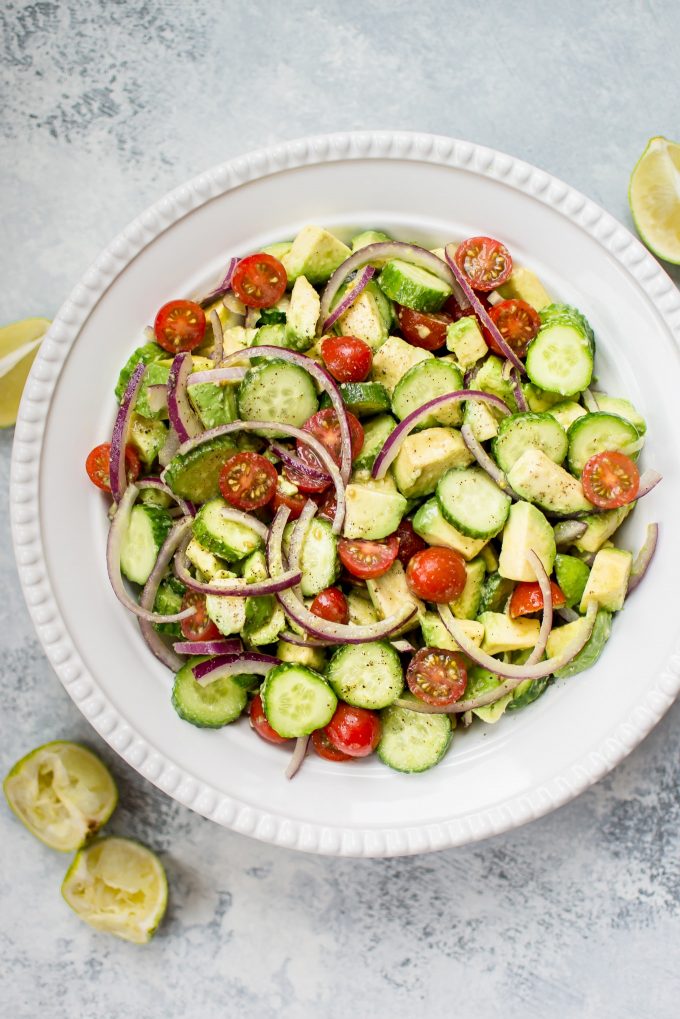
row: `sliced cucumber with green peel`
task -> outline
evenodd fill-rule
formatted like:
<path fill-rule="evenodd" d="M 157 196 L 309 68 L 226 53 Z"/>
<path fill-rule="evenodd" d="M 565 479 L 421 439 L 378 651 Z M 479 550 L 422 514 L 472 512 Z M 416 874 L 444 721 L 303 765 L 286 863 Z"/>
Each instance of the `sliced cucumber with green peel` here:
<path fill-rule="evenodd" d="M 569 450 L 568 455 L 569 469 L 579 477 L 585 464 L 592 456 L 605 451 L 617 451 L 636 458 L 639 451 L 636 447 L 640 437 L 638 431 L 631 422 L 620 416 L 600 411 L 593 413 L 589 413 L 576 419 L 569 428 L 568 433 Z"/>
<path fill-rule="evenodd" d="M 270 421 L 300 427 L 318 410 L 318 399 L 312 378 L 302 367 L 277 360 L 268 360 L 249 369 L 239 387 L 238 398 L 239 418 L 245 421 Z M 278 435 L 286 436 L 285 426 Z M 268 437 L 275 433 L 268 432 Z"/>
<path fill-rule="evenodd" d="M 645 434 L 647 429 L 646 421 L 632 403 L 626 399 L 608 396 L 607 394 L 596 392 L 593 393 L 600 411 L 620 416 L 631 422 L 642 437 Z"/>
<path fill-rule="evenodd" d="M 399 656 L 395 649 L 388 642 L 370 642 L 365 644 L 343 646 L 334 652 L 327 667 L 326 677 L 339 698 L 352 706 L 376 710 L 392 704 L 402 692 L 404 683 L 403 672 Z"/>
<path fill-rule="evenodd" d="M 146 584 L 155 564 L 159 552 L 172 526 L 172 519 L 167 510 L 139 503 L 132 510 L 128 527 L 123 538 L 120 556 L 121 571 L 128 579 L 140 585 Z"/>
<path fill-rule="evenodd" d="M 279 735 L 286 738 L 294 738 L 306 735 L 327 725 L 330 721 L 337 705 L 337 699 L 332 689 L 321 675 L 308 667 L 293 663 L 284 663 L 271 669 L 267 674 L 261 690 L 263 709 L 268 722 Z"/>
<path fill-rule="evenodd" d="M 204 428 L 209 429 L 230 423 L 237 419 L 236 391 L 233 385 L 222 385 L 211 383 L 202 383 L 197 385 L 189 385 L 188 392 L 190 400 L 199 417 Z"/>
<path fill-rule="evenodd" d="M 514 590 L 515 582 L 502 576 L 497 572 L 493 572 L 486 577 L 482 590 L 478 613 L 479 614 L 489 611 L 496 612 L 503 612 L 509 598 Z"/>
<path fill-rule="evenodd" d="M 581 311 L 574 306 L 560 303 L 551 303 L 541 309 L 539 313 L 542 325 L 544 326 L 558 322 L 570 325 L 579 330 L 587 341 L 591 351 L 595 353 L 595 336 L 593 330 L 588 321 Z"/>
<path fill-rule="evenodd" d="M 548 413 L 529 413 L 512 415 L 503 419 L 499 425 L 498 435 L 493 442 L 492 448 L 494 457 L 499 466 L 504 472 L 508 472 L 516 461 L 528 447 L 540 448 L 553 462 L 561 464 L 567 453 L 568 445 L 567 434 L 557 420 Z"/>
<path fill-rule="evenodd" d="M 434 398 L 463 388 L 463 378 L 460 372 L 452 363 L 430 358 L 414 365 L 404 374 L 395 387 L 392 397 L 392 411 L 401 420 Z M 456 425 L 461 423 L 463 412 L 463 401 L 456 403 L 451 403 L 438 408 L 418 423 L 418 430 L 440 425 Z"/>
<path fill-rule="evenodd" d="M 485 471 L 475 466 L 461 470 L 448 470 L 437 485 L 436 495 L 438 504 L 445 519 L 464 535 L 475 538 L 489 538 L 495 536 L 502 528 L 508 516 L 511 503 L 510 498 L 502 492 Z"/>
<path fill-rule="evenodd" d="M 170 573 L 159 585 L 153 607 L 153 611 L 159 614 L 169 615 L 181 612 L 182 600 L 186 590 L 185 586 Z M 155 629 L 160 633 L 165 633 L 178 639 L 182 637 L 180 622 L 154 624 Z"/>
<path fill-rule="evenodd" d="M 360 383 L 342 383 L 339 387 L 345 407 L 359 418 L 367 417 L 377 414 L 390 411 L 391 405 L 389 394 L 383 385 L 378 382 L 364 382 Z M 320 406 L 323 408 L 333 406 L 327 393 L 323 393 L 320 400 Z"/>
<path fill-rule="evenodd" d="M 532 383 L 541 389 L 567 397 L 576 395 L 589 386 L 593 376 L 593 351 L 587 335 L 572 319 L 555 317 L 542 326 L 536 337 L 529 346 L 526 358 L 526 372 Z"/>
<path fill-rule="evenodd" d="M 333 531 L 331 522 L 321 518 L 315 518 L 307 529 L 300 553 L 300 568 L 302 573 L 301 590 L 304 597 L 312 597 L 336 582 L 340 571 L 337 549 L 337 539 Z"/>
<path fill-rule="evenodd" d="M 360 453 L 354 462 L 355 471 L 366 470 L 371 470 L 377 457 L 388 437 L 397 425 L 395 419 L 388 414 L 381 414 L 372 418 L 363 425 L 364 431 L 364 442 Z"/>
<path fill-rule="evenodd" d="M 385 264 L 378 279 L 378 284 L 385 295 L 400 304 L 419 311 L 428 312 L 438 312 L 452 292 L 451 288 L 439 278 L 426 270 L 399 259 L 395 259 Z"/>
<path fill-rule="evenodd" d="M 197 656 L 189 659 L 176 675 L 172 693 L 172 703 L 175 710 L 180 717 L 198 727 L 219 728 L 236 720 L 241 714 L 247 704 L 247 691 L 234 677 L 226 676 L 205 685 L 198 684 L 194 676 L 192 670 L 195 665 L 207 660 L 209 656 Z"/>
<path fill-rule="evenodd" d="M 192 524 L 193 533 L 198 542 L 214 554 L 232 562 L 241 560 L 263 546 L 262 538 L 252 529 L 238 522 L 225 518 L 223 511 L 230 508 L 223 498 L 215 498 L 201 507 Z"/>
<path fill-rule="evenodd" d="M 186 453 L 177 455 L 170 461 L 163 474 L 164 480 L 176 495 L 197 503 L 202 503 L 219 495 L 219 476 L 226 461 L 239 450 L 231 436 L 218 436 L 203 443 Z"/>
<path fill-rule="evenodd" d="M 427 714 L 392 705 L 381 711 L 381 736 L 376 752 L 382 762 L 397 771 L 408 773 L 417 773 L 425 771 L 437 765 L 448 750 L 452 737 L 452 722 L 447 714 Z M 406 694 L 404 700 L 415 700 L 411 694 Z"/>

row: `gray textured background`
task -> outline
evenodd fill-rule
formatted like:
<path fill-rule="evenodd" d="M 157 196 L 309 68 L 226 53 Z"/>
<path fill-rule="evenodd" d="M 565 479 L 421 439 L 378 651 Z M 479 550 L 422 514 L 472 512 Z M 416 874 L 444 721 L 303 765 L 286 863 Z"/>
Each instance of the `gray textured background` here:
<path fill-rule="evenodd" d="M 39 845 L 0 807 L 0 1015 L 5 1019 L 155 1016 L 248 1019 L 423 1015 L 425 1008 L 477 1019 L 665 1017 L 678 1014 L 680 927 L 679 705 L 621 767 L 575 802 L 535 824 L 479 845 L 420 858 L 363 862 L 306 857 L 232 835 L 176 805 L 137 776 L 92 733 L 52 674 L 33 634 L 17 583 L 6 516 L 11 431 L 0 434 L 0 590 L 1 770 L 36 744 L 55 737 L 86 739 L 114 769 L 123 797 L 112 830 L 136 835 L 161 851 L 172 887 L 168 918 L 152 945 L 141 949 L 89 931 L 60 902 L 59 885 L 67 860 Z M 0 321 L 52 313 L 97 253 L 126 223 L 165 191 L 213 163 L 265 143 L 321 130 L 374 127 L 416 129 L 469 138 L 527 158 L 583 190 L 627 224 L 627 175 L 651 134 L 680 137 L 676 81 L 680 58 L 680 7 L 672 0 L 585 3 L 361 2 L 168 2 L 64 0 L 0 5 L 0 111 L 2 219 Z"/>

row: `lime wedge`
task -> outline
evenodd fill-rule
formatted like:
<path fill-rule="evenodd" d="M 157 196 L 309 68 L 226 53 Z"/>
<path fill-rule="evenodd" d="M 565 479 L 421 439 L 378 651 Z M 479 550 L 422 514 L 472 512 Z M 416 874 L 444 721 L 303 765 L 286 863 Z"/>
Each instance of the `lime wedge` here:
<path fill-rule="evenodd" d="M 629 188 L 629 203 L 636 228 L 646 246 L 658 257 L 673 264 L 680 264 L 680 145 L 661 136 L 650 139 L 631 176 Z"/>
<path fill-rule="evenodd" d="M 43 318 L 28 318 L 0 328 L 0 429 L 15 425 L 20 400 L 27 377 L 41 341 L 50 324 L 50 320 Z"/>
<path fill-rule="evenodd" d="M 108 769 L 92 752 L 77 744 L 65 741 L 55 741 L 37 748 L 16 763 L 4 780 L 3 787 L 9 806 L 31 832 L 47 845 L 60 851 L 71 852 L 81 847 L 108 820 L 116 806 L 118 795 L 115 783 Z"/>
<path fill-rule="evenodd" d="M 81 919 L 95 928 L 135 943 L 147 943 L 154 934 L 164 915 L 167 904 L 167 882 L 164 867 L 154 852 L 135 841 L 119 837 L 107 837 L 96 840 L 77 854 L 63 881 L 62 896 Z"/>

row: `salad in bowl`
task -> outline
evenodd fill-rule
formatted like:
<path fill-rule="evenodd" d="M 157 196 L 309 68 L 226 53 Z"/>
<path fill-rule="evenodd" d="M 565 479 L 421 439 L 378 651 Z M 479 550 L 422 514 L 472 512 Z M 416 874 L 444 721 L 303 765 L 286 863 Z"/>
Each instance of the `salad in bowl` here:
<path fill-rule="evenodd" d="M 324 759 L 344 762 L 374 754 L 391 768 L 414 774 L 435 766 L 449 749 L 455 727 L 490 722 L 534 703 L 555 682 L 585 670 L 598 659 L 610 635 L 613 617 L 643 577 L 657 543 L 658 527 L 653 521 L 637 558 L 618 543 L 617 531 L 640 499 L 662 479 L 653 469 L 639 470 L 647 426 L 641 412 L 624 397 L 596 390 L 596 336 L 581 310 L 555 301 L 529 267 L 517 266 L 503 242 L 478 236 L 431 250 L 368 229 L 345 242 L 323 227 L 307 226 L 293 239 L 229 261 L 224 277 L 210 293 L 165 303 L 121 371 L 114 390 L 119 405 L 111 440 L 92 449 L 85 467 L 94 484 L 111 495 L 107 567 L 116 597 L 135 615 L 151 652 L 175 674 L 171 702 L 179 716 L 194 726 L 223 727 L 248 714 L 254 733 L 272 743 L 291 745 L 288 777 L 297 772 L 310 746 Z"/>

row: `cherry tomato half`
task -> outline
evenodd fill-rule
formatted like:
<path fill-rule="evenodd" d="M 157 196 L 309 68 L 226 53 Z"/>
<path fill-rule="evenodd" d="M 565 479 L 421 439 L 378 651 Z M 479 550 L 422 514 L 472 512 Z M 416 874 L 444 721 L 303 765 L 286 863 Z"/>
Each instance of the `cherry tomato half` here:
<path fill-rule="evenodd" d="M 453 651 L 432 647 L 425 647 L 416 652 L 409 665 L 406 676 L 407 684 L 411 692 L 422 701 L 435 706 L 446 706 L 458 701 L 465 691 L 467 683 L 467 671 L 462 657 Z"/>
<path fill-rule="evenodd" d="M 205 641 L 218 639 L 221 635 L 216 625 L 207 615 L 205 596 L 195 591 L 187 590 L 183 597 L 181 606 L 182 610 L 191 607 L 195 608 L 194 614 L 185 618 L 180 621 L 181 632 L 185 639 L 191 641 Z"/>
<path fill-rule="evenodd" d="M 310 611 L 317 616 L 328 621 L 345 624 L 349 623 L 349 609 L 346 597 L 338 587 L 329 587 L 317 594 L 311 604 Z"/>
<path fill-rule="evenodd" d="M 197 303 L 186 300 L 175 300 L 167 303 L 160 308 L 156 316 L 154 324 L 154 331 L 157 343 L 165 350 L 173 354 L 192 350 L 199 346 L 203 340 L 206 328 L 206 319 L 204 311 Z"/>
<path fill-rule="evenodd" d="M 426 542 L 414 531 L 412 523 L 409 519 L 403 518 L 394 534 L 399 542 L 399 548 L 398 557 L 403 566 L 407 567 L 410 560 L 415 554 L 424 550 L 428 547 Z"/>
<path fill-rule="evenodd" d="M 400 329 L 404 337 L 411 345 L 431 351 L 439 349 L 446 343 L 447 328 L 454 320 L 453 316 L 445 313 L 425 313 L 403 306 L 397 305 L 397 317 Z"/>
<path fill-rule="evenodd" d="M 324 496 L 317 514 L 318 516 L 333 520 L 337 510 L 337 494 L 334 488 Z"/>
<path fill-rule="evenodd" d="M 438 603 L 448 603 L 459 597 L 465 585 L 466 579 L 465 561 L 459 553 L 451 549 L 443 547 L 431 547 L 417 553 L 411 558 L 406 571 L 407 580 L 413 592 L 421 599 Z"/>
<path fill-rule="evenodd" d="M 327 336 L 321 342 L 320 347 L 323 360 L 330 374 L 340 383 L 361 382 L 367 378 L 372 366 L 372 352 L 367 343 L 360 339 L 352 336 Z"/>
<path fill-rule="evenodd" d="M 640 479 L 636 464 L 624 454 L 617 451 L 605 451 L 592 456 L 584 466 L 581 480 L 586 498 L 597 507 L 603 509 L 615 509 L 627 504 L 635 499 L 638 492 Z"/>
<path fill-rule="evenodd" d="M 303 429 L 319 440 L 328 450 L 336 463 L 340 465 L 342 444 L 337 414 L 333 408 L 326 408 L 317 412 L 303 425 Z M 328 488 L 331 483 L 312 479 L 291 468 L 285 467 L 284 472 L 291 482 L 304 491 L 321 492 Z M 364 433 L 361 424 L 353 414 L 347 412 L 351 443 L 352 459 L 356 458 L 363 447 Z M 316 455 L 306 443 L 298 439 L 296 445 L 298 457 L 313 468 L 324 470 L 323 465 Z"/>
<path fill-rule="evenodd" d="M 271 743 L 280 745 L 288 742 L 288 739 L 279 735 L 271 726 L 268 722 L 265 715 L 260 695 L 258 692 L 250 703 L 249 714 L 251 728 L 262 738 Z"/>
<path fill-rule="evenodd" d="M 111 443 L 103 443 L 91 450 L 86 460 L 85 467 L 90 480 L 100 489 L 110 493 L 110 457 Z M 125 446 L 126 475 L 129 482 L 134 482 L 139 476 L 141 469 L 141 464 L 135 449 L 130 445 Z"/>
<path fill-rule="evenodd" d="M 370 755 L 375 749 L 380 739 L 381 728 L 379 718 L 376 712 L 366 709 L 351 706 L 340 701 L 331 720 L 326 727 L 322 730 L 328 742 L 338 751 L 350 757 L 364 757 Z"/>
<path fill-rule="evenodd" d="M 245 451 L 232 456 L 225 462 L 219 477 L 219 488 L 225 500 L 240 510 L 249 511 L 263 507 L 272 500 L 277 486 L 278 476 L 273 464 L 265 457 L 255 452 Z"/>
<path fill-rule="evenodd" d="M 499 302 L 490 309 L 489 314 L 504 340 L 518 356 L 523 358 L 526 354 L 527 348 L 536 335 L 540 327 L 540 317 L 533 307 L 521 300 L 512 299 Z M 483 330 L 485 340 L 491 349 L 500 356 L 504 356 L 492 334 L 487 329 Z"/>
<path fill-rule="evenodd" d="M 287 288 L 287 276 L 285 268 L 279 260 L 267 253 L 259 253 L 244 258 L 237 264 L 232 277 L 232 288 L 238 297 L 247 307 L 258 308 L 270 307 L 278 302 Z"/>
<path fill-rule="evenodd" d="M 519 582 L 515 588 L 511 597 L 509 609 L 510 616 L 514 618 L 543 610 L 544 601 L 540 586 L 537 582 Z M 553 608 L 563 607 L 566 603 L 566 598 L 558 585 L 551 580 L 550 585 L 552 594 Z"/>
<path fill-rule="evenodd" d="M 339 750 L 331 743 L 326 734 L 324 728 L 313 732 L 311 736 L 312 745 L 316 753 L 323 759 L 336 762 L 353 760 L 351 756 Z"/>
<path fill-rule="evenodd" d="M 456 264 L 466 276 L 473 289 L 486 292 L 490 291 L 506 282 L 512 272 L 512 259 L 506 247 L 499 241 L 484 235 L 464 240 L 458 247 L 454 256 Z"/>
<path fill-rule="evenodd" d="M 281 481 L 279 480 L 273 497 L 272 506 L 275 513 L 282 506 L 286 507 L 290 510 L 289 519 L 294 520 L 299 517 L 307 500 L 306 496 L 297 491 L 287 491 L 281 487 Z"/>
<path fill-rule="evenodd" d="M 393 535 L 382 541 L 363 539 L 340 539 L 338 546 L 338 555 L 343 566 L 354 576 L 362 580 L 374 579 L 383 575 L 389 570 L 396 558 L 399 550 L 399 540 Z"/>

